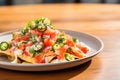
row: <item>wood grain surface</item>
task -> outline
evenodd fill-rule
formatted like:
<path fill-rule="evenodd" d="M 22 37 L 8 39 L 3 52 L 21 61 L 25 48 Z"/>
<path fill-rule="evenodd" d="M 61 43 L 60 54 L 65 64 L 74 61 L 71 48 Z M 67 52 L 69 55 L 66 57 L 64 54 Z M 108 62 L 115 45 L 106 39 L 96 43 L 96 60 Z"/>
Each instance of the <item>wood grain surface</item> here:
<path fill-rule="evenodd" d="M 29 20 L 42 17 L 42 16 L 50 18 L 53 22 L 53 23 L 56 27 L 57 28 L 71 30 L 88 33 L 92 34 L 100 38 L 101 38 L 105 45 L 103 50 L 100 54 L 95 57 L 90 61 L 82 65 L 68 69 L 62 70 L 53 71 L 45 72 L 24 72 L 8 70 L 0 68 L 0 80 L 120 80 L 120 31 L 120 5 L 108 4 L 39 4 L 35 5 L 29 5 L 9 6 L 4 6 L 0 7 L 0 32 L 16 29 L 23 27 L 24 27 Z"/>

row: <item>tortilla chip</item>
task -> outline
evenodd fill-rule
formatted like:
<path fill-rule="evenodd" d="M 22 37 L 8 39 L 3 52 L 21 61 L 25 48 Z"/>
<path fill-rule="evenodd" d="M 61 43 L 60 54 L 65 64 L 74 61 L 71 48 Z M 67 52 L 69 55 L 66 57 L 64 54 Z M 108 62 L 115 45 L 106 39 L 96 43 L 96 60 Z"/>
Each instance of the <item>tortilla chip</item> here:
<path fill-rule="evenodd" d="M 9 49 L 5 51 L 1 51 L 0 49 L 0 54 L 4 54 L 5 55 L 11 60 L 13 60 L 15 58 L 14 53 L 12 53 Z"/>
<path fill-rule="evenodd" d="M 30 57 L 31 56 L 27 56 L 24 54 L 17 56 L 22 60 L 26 62 L 32 63 L 35 64 L 36 63 L 35 59 Z"/>

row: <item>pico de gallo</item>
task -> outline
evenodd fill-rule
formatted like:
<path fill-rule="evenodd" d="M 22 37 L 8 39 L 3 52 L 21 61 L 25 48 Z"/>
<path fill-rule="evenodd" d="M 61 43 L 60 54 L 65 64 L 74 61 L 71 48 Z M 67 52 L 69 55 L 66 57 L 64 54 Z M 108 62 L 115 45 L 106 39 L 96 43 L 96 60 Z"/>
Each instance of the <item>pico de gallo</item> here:
<path fill-rule="evenodd" d="M 27 23 L 26 27 L 22 29 L 12 33 L 12 40 L 8 42 L 4 41 L 0 42 L 0 53 L 3 53 L 7 55 L 11 61 L 11 63 L 29 63 L 33 64 L 52 63 L 57 63 L 61 62 L 70 61 L 86 57 L 87 52 L 88 54 L 89 49 L 87 45 L 82 42 L 78 42 L 80 41 L 76 38 L 74 38 L 67 34 L 63 31 L 60 31 L 56 29 L 55 28 L 52 24 L 51 20 L 47 18 L 39 18 L 41 19 L 36 19 L 31 21 Z"/>

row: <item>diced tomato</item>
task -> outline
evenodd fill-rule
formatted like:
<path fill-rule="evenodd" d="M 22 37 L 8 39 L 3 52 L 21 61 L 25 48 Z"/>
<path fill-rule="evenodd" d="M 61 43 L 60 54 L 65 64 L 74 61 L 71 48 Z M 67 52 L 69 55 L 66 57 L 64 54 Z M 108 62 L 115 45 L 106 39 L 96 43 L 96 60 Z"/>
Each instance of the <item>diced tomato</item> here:
<path fill-rule="evenodd" d="M 25 40 L 25 41 L 29 39 L 31 37 L 29 36 L 25 36 L 27 35 L 23 36 L 19 39 L 21 40 Z"/>
<path fill-rule="evenodd" d="M 32 46 L 34 44 L 32 43 L 34 42 L 30 41 L 28 42 L 27 42 L 26 46 Z"/>
<path fill-rule="evenodd" d="M 20 42 L 20 38 L 17 37 L 13 39 L 16 40 L 14 41 Z"/>
<path fill-rule="evenodd" d="M 30 53 L 25 50 L 23 52 L 26 56 L 30 56 Z"/>
<path fill-rule="evenodd" d="M 44 42 L 45 46 L 47 47 L 48 46 L 52 46 L 53 45 L 53 41 L 49 39 L 45 39 Z"/>
<path fill-rule="evenodd" d="M 67 45 L 71 47 L 74 46 L 74 42 L 70 39 L 67 40 Z"/>
<path fill-rule="evenodd" d="M 47 28 L 47 29 L 44 33 L 44 35 L 49 35 L 51 39 L 52 38 L 55 38 L 56 34 L 56 32 L 49 28 Z"/>
<path fill-rule="evenodd" d="M 88 51 L 87 47 L 82 47 L 81 50 L 85 53 L 89 52 Z"/>
<path fill-rule="evenodd" d="M 76 46 L 79 48 L 81 51 L 84 51 L 82 52 L 86 54 L 88 52 L 88 48 L 84 46 L 81 46 L 80 44 Z"/>
<path fill-rule="evenodd" d="M 50 35 L 52 31 L 50 30 L 52 29 L 47 28 L 47 29 L 44 33 L 44 35 Z"/>
<path fill-rule="evenodd" d="M 13 35 L 13 39 L 18 42 L 20 41 L 20 37 L 18 36 L 20 36 L 20 32 L 14 32 Z"/>
<path fill-rule="evenodd" d="M 62 47 L 59 49 L 59 55 L 56 57 L 60 60 L 63 60 L 64 59 L 64 55 L 66 51 L 66 48 Z"/>
<path fill-rule="evenodd" d="M 39 32 L 38 36 L 42 36 L 43 33 L 41 33 Z"/>
<path fill-rule="evenodd" d="M 43 34 L 36 29 L 33 30 L 31 30 L 31 33 L 35 35 L 40 36 Z"/>
<path fill-rule="evenodd" d="M 20 50 L 24 50 L 25 48 L 25 44 L 21 44 L 19 48 Z"/>
<path fill-rule="evenodd" d="M 56 32 L 53 32 L 50 34 L 50 38 L 55 38 L 56 34 L 57 36 Z"/>
<path fill-rule="evenodd" d="M 61 60 L 61 56 L 59 54 L 57 57 L 58 60 Z"/>
<path fill-rule="evenodd" d="M 27 31 L 26 36 L 30 36 L 30 32 L 28 32 Z"/>
<path fill-rule="evenodd" d="M 36 63 L 45 63 L 44 56 L 40 55 L 41 56 L 36 56 L 35 59 Z"/>

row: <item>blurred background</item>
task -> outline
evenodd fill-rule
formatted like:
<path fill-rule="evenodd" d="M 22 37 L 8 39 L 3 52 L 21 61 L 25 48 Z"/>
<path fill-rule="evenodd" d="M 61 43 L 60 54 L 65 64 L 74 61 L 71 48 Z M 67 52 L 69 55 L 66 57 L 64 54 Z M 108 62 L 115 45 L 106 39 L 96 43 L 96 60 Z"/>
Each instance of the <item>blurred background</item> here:
<path fill-rule="evenodd" d="M 120 0 L 0 0 L 0 6 L 9 5 L 14 5 L 27 4 L 42 4 L 45 3 L 43 4 L 48 3 L 120 3 Z"/>

